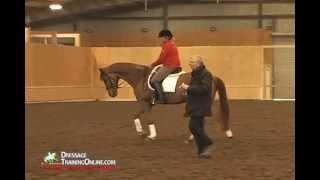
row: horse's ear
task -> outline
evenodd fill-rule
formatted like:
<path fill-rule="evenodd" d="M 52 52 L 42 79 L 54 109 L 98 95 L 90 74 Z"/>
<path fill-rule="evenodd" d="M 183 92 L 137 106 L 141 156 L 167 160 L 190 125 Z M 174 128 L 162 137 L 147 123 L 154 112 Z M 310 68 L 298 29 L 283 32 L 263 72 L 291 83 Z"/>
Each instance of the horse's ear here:
<path fill-rule="evenodd" d="M 100 67 L 99 70 L 102 74 L 103 70 L 102 67 L 101 69 Z"/>

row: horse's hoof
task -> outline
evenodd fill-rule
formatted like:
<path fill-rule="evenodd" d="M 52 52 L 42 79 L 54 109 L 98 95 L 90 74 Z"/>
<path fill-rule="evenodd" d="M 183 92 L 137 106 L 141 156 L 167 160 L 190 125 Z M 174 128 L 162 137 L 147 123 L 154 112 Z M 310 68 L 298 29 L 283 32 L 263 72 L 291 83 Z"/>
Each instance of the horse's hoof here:
<path fill-rule="evenodd" d="M 157 138 L 154 137 L 146 137 L 145 140 L 146 141 L 148 142 L 153 141 Z"/>
<path fill-rule="evenodd" d="M 138 132 L 138 136 L 144 138 L 147 136 L 147 133 L 143 132 Z"/>
<path fill-rule="evenodd" d="M 225 132 L 226 133 L 226 137 L 231 138 L 233 137 L 233 133 L 230 129 Z"/>
<path fill-rule="evenodd" d="M 190 144 L 194 142 L 191 140 L 185 140 L 184 143 L 186 144 Z"/>

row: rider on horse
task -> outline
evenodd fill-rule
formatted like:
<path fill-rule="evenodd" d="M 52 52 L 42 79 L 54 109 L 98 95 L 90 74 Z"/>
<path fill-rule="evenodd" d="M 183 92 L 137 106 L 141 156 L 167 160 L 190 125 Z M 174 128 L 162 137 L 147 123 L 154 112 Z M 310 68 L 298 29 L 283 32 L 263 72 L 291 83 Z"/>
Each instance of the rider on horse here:
<path fill-rule="evenodd" d="M 164 30 L 160 31 L 158 37 L 161 38 L 162 42 L 162 49 L 161 53 L 159 57 L 156 61 L 151 64 L 152 69 L 153 68 L 158 65 L 162 64 L 164 66 L 160 68 L 159 69 L 151 79 L 151 84 L 155 89 L 158 96 L 158 103 L 165 104 L 166 102 L 162 87 L 162 82 L 168 75 L 178 71 L 181 70 L 180 60 L 177 47 L 176 46 L 172 33 L 168 30 Z"/>

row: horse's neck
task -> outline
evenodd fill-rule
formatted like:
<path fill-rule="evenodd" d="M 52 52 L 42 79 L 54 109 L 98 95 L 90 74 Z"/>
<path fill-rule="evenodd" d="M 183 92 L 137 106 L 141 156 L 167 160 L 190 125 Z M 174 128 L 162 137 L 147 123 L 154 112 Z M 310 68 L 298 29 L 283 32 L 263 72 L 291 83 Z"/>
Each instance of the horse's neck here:
<path fill-rule="evenodd" d="M 120 78 L 126 81 L 134 88 L 139 84 L 141 80 L 144 80 L 146 76 L 146 72 L 148 72 L 149 71 L 147 67 L 145 66 L 133 64 L 118 64 L 118 66 L 115 66 L 114 70 L 111 70 L 116 73 L 120 76 Z"/>

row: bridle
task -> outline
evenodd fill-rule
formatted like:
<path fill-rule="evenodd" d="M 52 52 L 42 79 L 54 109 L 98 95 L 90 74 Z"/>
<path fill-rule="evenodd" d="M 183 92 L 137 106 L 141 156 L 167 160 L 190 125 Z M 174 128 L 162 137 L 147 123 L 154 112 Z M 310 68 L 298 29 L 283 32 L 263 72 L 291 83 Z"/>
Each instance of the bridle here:
<path fill-rule="evenodd" d="M 111 87 L 107 86 L 106 88 L 107 90 L 112 89 L 118 88 L 117 89 L 125 87 L 125 85 L 123 85 L 127 82 L 123 81 L 119 83 L 121 84 L 117 84 L 117 86 L 114 85 L 117 83 L 106 74 L 103 75 L 106 76 L 106 80 L 109 82 L 107 83 L 111 85 Z"/>

